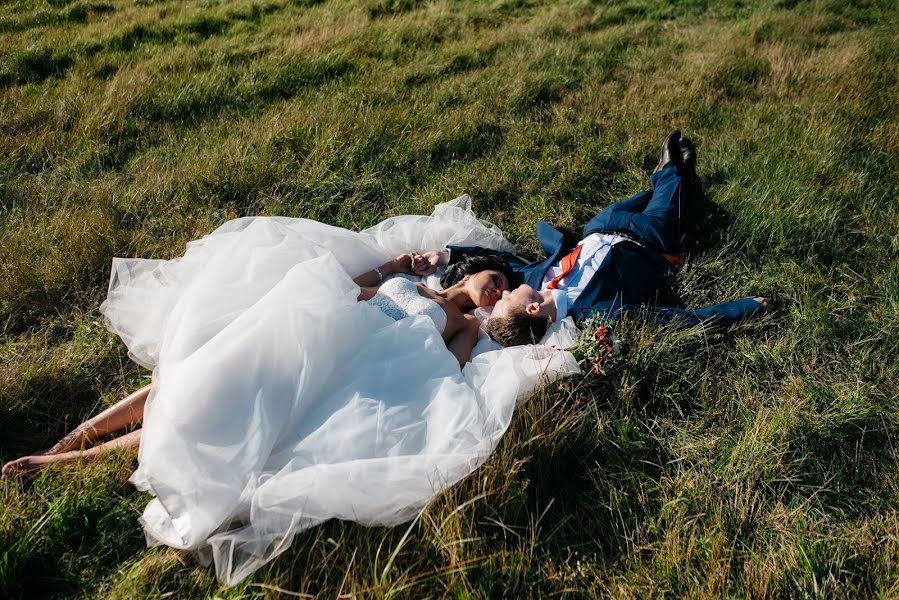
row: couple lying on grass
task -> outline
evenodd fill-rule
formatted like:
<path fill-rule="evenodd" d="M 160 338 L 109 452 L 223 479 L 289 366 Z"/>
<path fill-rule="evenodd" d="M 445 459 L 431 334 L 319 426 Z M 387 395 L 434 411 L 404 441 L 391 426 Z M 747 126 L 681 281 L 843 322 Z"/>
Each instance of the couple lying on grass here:
<path fill-rule="evenodd" d="M 573 322 L 599 313 L 608 321 L 631 309 L 656 322 L 725 327 L 772 310 L 766 298 L 746 298 L 695 310 L 647 306 L 664 281 L 681 268 L 681 210 L 699 190 L 694 144 L 675 130 L 663 141 L 660 160 L 650 179 L 652 188 L 606 208 L 587 223 L 576 245 L 542 221 L 536 231 L 547 258 L 533 263 L 520 258 L 496 228 L 475 219 L 465 204 L 440 205 L 432 217 L 397 217 L 359 234 L 302 219 L 246 218 L 227 223 L 211 235 L 190 244 L 184 257 L 171 261 L 115 260 L 109 296 L 101 309 L 111 330 L 121 336 L 135 361 L 153 370 L 153 382 L 80 426 L 45 453 L 16 460 L 4 466 L 3 475 L 91 457 L 116 448 L 140 448 L 139 467 L 130 481 L 155 496 L 141 518 L 149 541 L 197 552 L 203 562 L 214 560 L 220 580 L 234 584 L 285 549 L 296 532 L 333 517 L 374 525 L 395 525 L 411 518 L 437 493 L 467 475 L 488 456 L 507 427 L 515 404 L 541 382 L 578 372 L 571 354 L 539 344 L 571 345 Z M 95 446 L 103 437 L 142 422 L 143 428 Z M 485 323 L 470 311 L 493 307 Z M 394 274 L 421 276 L 431 287 Z M 444 249 L 407 252 L 410 247 Z"/>

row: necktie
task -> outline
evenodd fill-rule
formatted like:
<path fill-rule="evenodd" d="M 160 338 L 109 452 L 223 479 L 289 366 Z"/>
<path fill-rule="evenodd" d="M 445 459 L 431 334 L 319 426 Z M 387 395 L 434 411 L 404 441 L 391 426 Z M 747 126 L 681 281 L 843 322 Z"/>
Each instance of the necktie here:
<path fill-rule="evenodd" d="M 661 253 L 661 256 L 668 262 L 672 265 L 676 267 L 684 267 L 685 262 L 682 256 L 680 255 Z"/>
<path fill-rule="evenodd" d="M 571 272 L 576 264 L 577 258 L 583 246 L 579 244 L 572 252 L 564 257 L 561 262 L 562 271 L 547 284 L 546 288 L 552 290 L 557 288 L 560 281 Z"/>

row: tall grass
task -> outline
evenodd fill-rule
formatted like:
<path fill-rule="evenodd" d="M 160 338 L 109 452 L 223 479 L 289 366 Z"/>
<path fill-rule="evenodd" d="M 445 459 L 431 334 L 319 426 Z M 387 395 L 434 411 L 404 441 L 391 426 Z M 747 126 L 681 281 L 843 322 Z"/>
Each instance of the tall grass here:
<path fill-rule="evenodd" d="M 168 0 L 13 0 L 0 8 L 0 459 L 47 447 L 70 427 L 147 381 L 97 314 L 113 255 L 175 258 L 188 242 L 228 219 L 248 214 L 303 216 L 358 230 L 394 214 L 427 213 L 434 204 L 467 191 L 478 215 L 499 224 L 524 253 L 537 254 L 532 225 L 539 218 L 575 230 L 601 208 L 646 186 L 662 136 L 676 126 L 696 141 L 708 203 L 696 207 L 689 226 L 690 264 L 674 285 L 674 295 L 688 307 L 754 294 L 772 296 L 780 308 L 775 317 L 726 335 L 662 330 L 631 319 L 615 326 L 627 349 L 599 374 L 589 373 L 541 391 L 520 409 L 495 455 L 473 475 L 441 496 L 408 526 L 378 530 L 335 521 L 297 536 L 290 550 L 237 588 L 221 589 L 210 571 L 171 549 L 145 549 L 137 518 L 147 499 L 126 482 L 135 458 L 116 454 L 101 463 L 50 470 L 34 480 L 0 481 L 0 595 L 7 597 L 549 597 L 891 597 L 899 595 L 899 405 L 899 284 L 899 145 L 897 7 L 891 2 L 689 0 L 674 1 L 226 0 L 181 3 Z"/>

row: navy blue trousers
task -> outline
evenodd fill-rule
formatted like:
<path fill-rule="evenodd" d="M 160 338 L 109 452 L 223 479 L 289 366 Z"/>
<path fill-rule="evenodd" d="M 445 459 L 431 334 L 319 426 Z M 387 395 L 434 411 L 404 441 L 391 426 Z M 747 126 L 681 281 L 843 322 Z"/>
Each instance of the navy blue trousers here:
<path fill-rule="evenodd" d="M 623 232 L 647 247 L 666 254 L 681 254 L 681 199 L 683 187 L 675 165 L 671 165 L 649 177 L 653 189 L 640 192 L 629 198 L 610 205 L 588 222 L 583 231 L 583 237 L 596 233 Z"/>

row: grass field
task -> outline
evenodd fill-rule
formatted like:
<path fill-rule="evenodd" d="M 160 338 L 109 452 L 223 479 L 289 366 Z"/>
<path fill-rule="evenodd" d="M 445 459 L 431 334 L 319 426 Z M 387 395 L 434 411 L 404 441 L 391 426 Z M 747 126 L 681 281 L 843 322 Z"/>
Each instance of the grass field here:
<path fill-rule="evenodd" d="M 289 551 L 236 588 L 223 588 L 189 557 L 166 548 L 147 549 L 137 519 L 148 498 L 127 483 L 135 457 L 115 454 L 99 464 L 51 470 L 32 480 L 0 481 L 0 597 L 475 597 L 899 597 L 899 36 L 899 4 L 887 1 L 626 0 L 554 2 L 523 0 L 229 0 L 6 0 L 0 14 L 0 460 L 48 447 L 71 427 L 148 380 L 98 315 L 113 255 L 168 259 L 229 218 L 251 214 L 303 216 L 358 230 L 394 214 L 429 213 L 433 205 L 468 192 L 478 215 L 498 224 L 523 253 L 536 254 L 535 219 L 575 228 L 609 203 L 645 188 L 663 135 L 678 126 L 698 144 L 700 174 L 713 204 L 691 229 L 690 262 L 674 288 L 683 305 L 692 307 L 749 295 L 770 295 L 781 308 L 773 318 L 723 336 L 659 329 L 631 320 L 615 326 L 627 349 L 602 375 L 589 373 L 544 390 L 520 408 L 497 452 L 480 470 L 437 500 L 409 527 L 375 530 L 336 521 L 298 536 Z"/>

